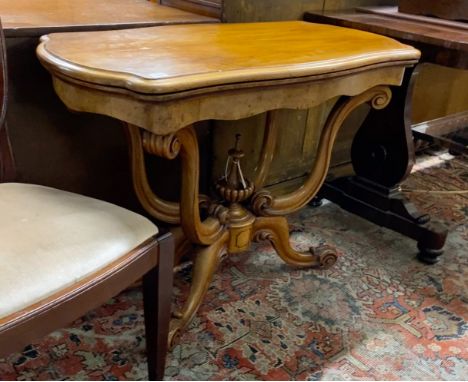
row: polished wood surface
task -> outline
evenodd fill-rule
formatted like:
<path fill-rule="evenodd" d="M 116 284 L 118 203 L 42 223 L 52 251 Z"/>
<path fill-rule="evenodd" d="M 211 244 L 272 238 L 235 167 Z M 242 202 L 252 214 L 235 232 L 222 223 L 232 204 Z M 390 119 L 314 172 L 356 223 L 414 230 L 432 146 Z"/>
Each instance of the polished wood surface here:
<path fill-rule="evenodd" d="M 181 224 L 183 235 L 177 236 L 193 245 L 195 262 L 190 293 L 183 309 L 175 313 L 171 335 L 173 341 L 195 314 L 203 299 L 215 270 L 225 254 L 235 254 L 248 249 L 253 241 L 268 240 L 281 258 L 290 265 L 300 267 L 329 267 L 337 260 L 336 252 L 329 248 L 311 249 L 303 252 L 292 248 L 289 241 L 289 228 L 285 215 L 301 209 L 314 197 L 323 183 L 329 164 L 335 139 L 347 116 L 360 106 L 366 104 L 375 109 L 383 109 L 391 99 L 390 86 L 400 86 L 406 68 L 417 62 L 419 51 L 386 38 L 340 28 L 310 25 L 303 22 L 280 23 L 182 26 L 125 31 L 113 34 L 102 32 L 93 33 L 53 34 L 43 39 L 37 51 L 41 61 L 52 74 L 56 93 L 71 110 L 107 115 L 125 122 L 130 140 L 134 186 L 143 206 L 155 217 L 171 224 Z M 239 176 L 228 175 L 216 184 L 217 196 L 200 194 L 200 147 L 193 123 L 210 119 L 235 120 L 279 109 L 307 109 L 332 100 L 336 101 L 320 134 L 318 149 L 320 160 L 309 168 L 306 182 L 285 195 L 273 195 L 262 187 L 275 154 L 278 128 L 270 125 L 264 138 L 261 157 L 252 181 L 238 182 Z M 145 155 L 172 160 L 179 156 L 182 169 L 180 173 L 181 181 L 180 202 L 170 202 L 156 195 L 149 185 L 146 176 Z M 240 172 L 242 150 L 237 146 L 228 152 Z M 275 116 L 273 112 L 268 116 L 273 123 Z M 191 248 L 178 243 L 177 248 Z"/>
<path fill-rule="evenodd" d="M 370 65 L 387 65 L 391 62 L 418 60 L 420 54 L 414 49 L 387 38 L 359 31 L 296 21 L 292 22 L 240 24 L 180 25 L 163 28 L 149 28 L 110 32 L 56 34 L 44 37 L 38 49 L 39 58 L 52 70 L 65 76 L 102 85 L 125 88 L 139 93 L 156 94 L 170 93 L 217 85 L 236 84 L 242 82 L 289 79 L 323 74 L 338 75 L 345 70 L 357 70 Z"/>
<path fill-rule="evenodd" d="M 318 22 L 347 27 L 377 33 L 394 38 L 417 47 L 423 52 L 423 60 L 427 62 L 464 69 L 468 67 L 468 36 L 466 24 L 461 22 L 453 22 L 443 25 L 429 17 L 421 17 L 416 20 L 398 12 L 398 7 L 370 7 L 368 8 L 359 8 L 355 11 L 326 12 L 322 13 L 309 12 L 305 13 L 305 19 L 313 23 Z"/>
<path fill-rule="evenodd" d="M 42 0 L 38 1 L 22 0 L 0 0 L 0 14 L 2 18 L 6 36 L 38 36 L 47 33 L 65 31 L 112 29 L 120 29 L 126 27 L 164 25 L 178 23 L 192 23 L 215 22 L 215 19 L 164 6 L 144 0 L 108 0 L 104 1 L 84 0 L 75 1 L 61 0 Z"/>

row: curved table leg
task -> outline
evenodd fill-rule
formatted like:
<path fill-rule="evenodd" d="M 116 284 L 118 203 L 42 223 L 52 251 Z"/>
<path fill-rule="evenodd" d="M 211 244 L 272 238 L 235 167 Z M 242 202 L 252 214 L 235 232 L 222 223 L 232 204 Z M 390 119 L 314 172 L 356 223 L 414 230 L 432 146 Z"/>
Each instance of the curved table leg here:
<path fill-rule="evenodd" d="M 388 86 L 377 86 L 358 95 L 351 97 L 341 97 L 330 113 L 326 123 L 322 130 L 315 160 L 306 182 L 296 190 L 287 194 L 275 197 L 271 195 L 268 191 L 262 190 L 258 191 L 252 198 L 252 208 L 257 215 L 264 216 L 283 216 L 294 212 L 305 206 L 317 193 L 325 180 L 328 170 L 331 158 L 334 143 L 339 130 L 350 113 L 359 106 L 365 103 L 370 103 L 373 108 L 378 109 L 385 108 L 391 99 L 391 92 Z"/>
<path fill-rule="evenodd" d="M 187 127 L 181 130 L 176 134 L 171 134 L 163 136 L 142 130 L 136 126 L 128 124 L 127 130 L 130 147 L 130 154 L 134 187 L 139 200 L 147 212 L 157 219 L 170 224 L 181 224 L 185 235 L 192 243 L 203 245 L 209 245 L 215 242 L 221 235 L 225 228 L 218 218 L 210 216 L 202 221 L 200 215 L 200 202 L 210 200 L 205 195 L 199 195 L 199 152 L 196 134 L 192 126 Z M 155 195 L 148 181 L 144 156 L 145 152 L 149 154 L 154 155 L 171 160 L 180 155 L 182 164 L 181 202 L 177 203 L 166 201 Z"/>
<path fill-rule="evenodd" d="M 124 124 L 126 128 L 128 143 L 129 141 L 130 158 L 134 190 L 141 204 L 150 215 L 159 220 L 172 224 L 180 224 L 180 207 L 178 203 L 170 202 L 159 198 L 153 191 L 149 183 L 147 175 L 147 170 L 145 162 L 145 150 L 151 154 L 163 157 L 167 159 L 173 159 L 179 154 L 180 146 L 173 135 L 164 137 L 153 135 L 140 129 L 139 127 L 129 124 Z"/>
<path fill-rule="evenodd" d="M 264 129 L 264 134 L 262 146 L 259 161 L 255 169 L 255 178 L 254 183 L 257 190 L 263 187 L 269 173 L 270 167 L 273 160 L 274 155 L 278 136 L 278 125 L 276 119 L 277 111 L 268 111 L 266 117 L 266 121 Z"/>
<path fill-rule="evenodd" d="M 192 277 L 192 283 L 189 295 L 182 310 L 174 313 L 174 318 L 171 323 L 171 327 L 169 335 L 169 344 L 172 345 L 177 339 L 183 329 L 185 328 L 195 315 L 205 296 L 211 281 L 227 249 L 229 235 L 226 231 L 218 240 L 209 246 L 200 248 L 195 255 Z"/>
<path fill-rule="evenodd" d="M 177 132 L 176 136 L 180 143 L 180 153 L 182 164 L 182 175 L 181 198 L 180 204 L 181 212 L 180 220 L 184 233 L 189 240 L 193 243 L 201 245 L 211 245 L 217 242 L 223 234 L 225 227 L 216 216 L 210 216 L 202 221 L 200 214 L 199 175 L 199 150 L 197 137 L 193 126 L 189 126 Z"/>
<path fill-rule="evenodd" d="M 253 227 L 255 240 L 258 241 L 266 240 L 270 241 L 278 254 L 287 264 L 297 267 L 305 267 L 328 268 L 335 264 L 337 257 L 336 252 L 333 248 L 326 246 L 322 246 L 314 248 L 310 248 L 308 252 L 300 252 L 293 249 L 290 244 L 289 226 L 285 217 L 261 217 L 256 219 Z"/>

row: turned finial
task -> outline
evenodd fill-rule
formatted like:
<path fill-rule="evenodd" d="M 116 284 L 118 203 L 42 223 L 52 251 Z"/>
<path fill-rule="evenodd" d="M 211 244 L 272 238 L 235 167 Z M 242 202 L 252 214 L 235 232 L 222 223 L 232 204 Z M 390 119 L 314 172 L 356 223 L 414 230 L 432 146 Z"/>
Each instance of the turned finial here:
<path fill-rule="evenodd" d="M 224 175 L 217 183 L 216 188 L 219 194 L 226 200 L 232 202 L 240 202 L 249 198 L 252 194 L 254 190 L 253 183 L 246 179 L 245 178 L 240 163 L 241 158 L 243 158 L 245 154 L 240 148 L 240 142 L 241 134 L 236 134 L 234 147 L 229 150 Z"/>

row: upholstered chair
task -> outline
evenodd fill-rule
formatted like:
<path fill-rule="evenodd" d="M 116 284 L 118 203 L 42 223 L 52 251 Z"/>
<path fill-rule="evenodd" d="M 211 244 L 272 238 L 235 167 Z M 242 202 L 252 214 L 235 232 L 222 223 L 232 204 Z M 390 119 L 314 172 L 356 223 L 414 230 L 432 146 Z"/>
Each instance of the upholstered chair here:
<path fill-rule="evenodd" d="M 88 311 L 102 304 L 139 279 L 143 277 L 143 292 L 149 379 L 162 379 L 163 375 L 169 325 L 173 267 L 173 241 L 170 235 L 160 235 L 156 226 L 145 217 L 108 203 L 68 192 L 32 184 L 14 183 L 14 162 L 5 119 L 7 100 L 7 84 L 5 42 L 0 24 L 0 247 L 0 357 L 21 349 L 26 345 L 80 317 Z"/>

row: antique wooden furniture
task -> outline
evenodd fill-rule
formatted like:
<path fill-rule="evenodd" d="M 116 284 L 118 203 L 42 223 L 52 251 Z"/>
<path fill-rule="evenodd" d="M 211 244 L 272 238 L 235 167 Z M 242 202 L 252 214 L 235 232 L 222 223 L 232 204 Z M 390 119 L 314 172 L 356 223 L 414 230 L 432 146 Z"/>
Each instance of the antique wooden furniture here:
<path fill-rule="evenodd" d="M 144 217 L 111 204 L 75 194 L 37 185 L 17 183 L 0 183 L 0 357 L 17 350 L 55 329 L 60 328 L 112 297 L 139 278 L 144 277 L 143 287 L 149 378 L 159 380 L 163 378 L 171 304 L 173 255 L 173 240 L 170 234 L 158 235 L 158 228 Z M 0 26 L 0 182 L 12 181 L 14 177 L 14 163 L 5 120 L 7 101 L 7 78 L 6 73 L 4 41 Z"/>
<path fill-rule="evenodd" d="M 399 0 L 399 5 L 398 9 L 400 13 L 414 14 L 418 15 L 438 17 L 443 19 L 460 20 L 468 20 L 468 2 L 465 0 Z"/>
<path fill-rule="evenodd" d="M 283 216 L 300 209 L 312 199 L 325 179 L 336 134 L 346 117 L 359 105 L 367 103 L 378 109 L 385 108 L 391 97 L 390 86 L 399 86 L 406 68 L 416 63 L 420 52 L 388 38 L 358 31 L 297 21 L 271 23 L 184 25 L 111 32 L 56 34 L 43 37 L 37 52 L 42 63 L 51 72 L 56 93 L 71 110 L 109 115 L 126 123 L 130 137 L 134 186 L 140 200 L 147 211 L 157 219 L 182 227 L 184 239 L 176 244 L 177 257 L 187 249 L 187 241 L 195 246 L 195 261 L 190 294 L 182 311 L 176 312 L 171 333 L 172 339 L 193 317 L 205 294 L 213 274 L 223 255 L 246 251 L 254 240 L 269 240 L 280 257 L 290 265 L 302 267 L 332 265 L 336 260 L 335 251 L 327 247 L 299 253 L 290 246 L 287 219 Z M 264 189 L 263 184 L 274 156 L 277 128 L 273 126 L 265 133 L 263 149 L 254 180 L 242 179 L 240 164 L 243 154 L 239 147 L 230 150 L 231 170 L 217 184 L 218 197 L 199 194 L 199 151 L 193 123 L 210 119 L 234 120 L 278 109 L 305 109 L 339 96 L 321 135 L 317 158 L 305 183 L 288 194 L 274 195 Z M 169 202 L 157 196 L 148 184 L 144 158 L 146 154 L 172 159 L 179 157 L 182 163 L 180 203 Z M 179 238 L 180 229 L 174 228 Z"/>
<path fill-rule="evenodd" d="M 143 0 L 82 0 L 78 1 L 60 0 L 43 0 L 39 1 L 21 0 L 0 0 L 0 16 L 4 24 L 9 62 L 9 81 L 10 85 L 8 123 L 13 127 L 10 136 L 15 154 L 19 181 L 44 185 L 91 196 L 134 209 L 139 207 L 131 186 L 131 179 L 125 134 L 119 124 L 109 118 L 98 116 L 72 115 L 60 101 L 52 89 L 49 76 L 37 60 L 35 52 L 40 36 L 56 31 L 78 31 L 105 30 L 174 24 L 214 22 L 218 20 Z M 100 141 L 99 151 L 94 143 L 96 139 Z M 105 156 L 101 155 L 100 149 L 107 151 Z"/>
<path fill-rule="evenodd" d="M 174 7 L 196 13 L 208 16 L 213 17 L 221 18 L 222 10 L 223 0 L 159 0 L 160 4 Z"/>
<path fill-rule="evenodd" d="M 431 221 L 428 215 L 417 210 L 399 191 L 400 184 L 409 174 L 414 163 L 414 148 L 412 140 L 410 119 L 412 92 L 418 69 L 412 72 L 408 71 L 402 87 L 396 90 L 391 104 L 384 110 L 371 112 L 361 127 L 353 142 L 352 153 L 353 166 L 357 176 L 338 179 L 332 182 L 327 182 L 321 192 L 323 196 L 339 204 L 344 208 L 366 218 L 417 240 L 420 252 L 419 258 L 428 263 L 436 263 L 442 253 L 447 234 L 446 228 L 437 222 Z M 421 62 L 435 64 L 464 69 L 468 68 L 468 26 L 465 24 L 419 16 L 399 14 L 396 7 L 368 7 L 358 8 L 355 12 L 306 13 L 305 19 L 312 22 L 317 22 L 355 28 L 385 35 L 415 46 L 422 52 Z M 464 126 L 467 114 L 463 116 L 447 117 L 444 121 L 457 128 Z M 430 132 L 430 122 L 426 122 L 423 126 L 416 127 L 416 134 Z M 377 126 L 384 127 L 385 134 L 377 133 Z"/>
<path fill-rule="evenodd" d="M 13 2 L 8 0 L 0 0 L 0 14 L 2 18 L 6 37 L 35 36 L 40 36 L 45 33 L 65 31 L 92 30 L 102 30 L 130 28 L 171 24 L 213 22 L 212 19 L 149 2 L 145 0 L 111 0 L 103 2 L 99 1 L 85 0 L 70 3 L 64 0 L 43 0 L 39 2 L 32 2 L 28 0 L 17 0 Z"/>
<path fill-rule="evenodd" d="M 211 121 L 204 124 L 209 128 L 210 134 L 199 134 L 200 142 L 203 146 L 208 145 L 215 148 L 206 168 L 206 176 L 214 180 L 224 171 L 225 154 L 232 144 L 232 135 L 236 132 L 242 133 L 242 148 L 249 153 L 249 157 L 258 157 L 261 151 L 262 137 L 266 124 L 288 126 L 278 130 L 278 144 L 282 144 L 276 155 L 277 159 L 272 165 L 265 183 L 266 187 L 284 190 L 290 189 L 301 183 L 306 177 L 314 157 L 319 137 L 317 133 L 324 122 L 333 104 L 332 101 L 306 110 L 281 110 L 267 117 L 265 113 L 249 118 L 236 121 Z M 306 10 L 333 10 L 381 3 L 381 0 L 237 0 L 235 1 L 221 1 L 220 17 L 223 22 L 248 22 L 294 20 L 301 20 Z M 364 105 L 350 116 L 339 133 L 333 151 L 329 174 L 341 174 L 345 171 L 352 172 L 349 157 L 350 145 L 357 126 L 365 115 L 368 106 Z M 181 1 L 161 0 L 167 5 L 182 7 L 188 3 L 201 5 L 205 0 L 193 0 Z M 256 161 L 254 160 L 243 164 L 245 173 L 252 177 Z M 387 5 L 393 0 L 386 0 Z M 392 1 L 397 5 L 397 0 Z"/>

